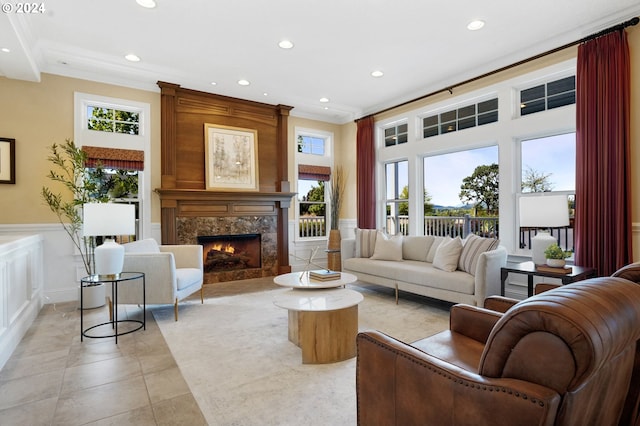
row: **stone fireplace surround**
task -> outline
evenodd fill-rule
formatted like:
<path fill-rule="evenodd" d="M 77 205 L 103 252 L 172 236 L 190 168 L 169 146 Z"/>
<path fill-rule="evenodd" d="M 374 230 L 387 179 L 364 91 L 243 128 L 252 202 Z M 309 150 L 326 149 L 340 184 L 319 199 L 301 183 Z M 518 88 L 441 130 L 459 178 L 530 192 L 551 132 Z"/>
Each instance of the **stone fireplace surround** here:
<path fill-rule="evenodd" d="M 261 268 L 242 269 L 218 272 L 205 272 L 204 283 L 210 283 L 223 282 L 277 275 L 278 271 L 277 252 L 277 222 L 275 216 L 241 216 L 237 217 L 179 217 L 176 221 L 178 244 L 197 244 L 198 236 L 210 236 L 240 234 L 261 234 L 261 250 L 262 264 Z"/>

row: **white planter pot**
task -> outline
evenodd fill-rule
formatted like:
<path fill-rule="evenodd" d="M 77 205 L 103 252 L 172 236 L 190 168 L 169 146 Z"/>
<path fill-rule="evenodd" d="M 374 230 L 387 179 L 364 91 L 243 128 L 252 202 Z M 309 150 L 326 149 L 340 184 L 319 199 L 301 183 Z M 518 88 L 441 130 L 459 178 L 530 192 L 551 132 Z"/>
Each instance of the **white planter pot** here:
<path fill-rule="evenodd" d="M 81 309 L 91 309 L 103 306 L 105 305 L 105 285 L 102 283 L 96 285 L 86 286 L 79 286 L 79 292 L 81 288 L 83 292 L 82 297 L 82 304 Z M 78 302 L 80 305 L 80 291 L 78 294 Z"/>
<path fill-rule="evenodd" d="M 567 262 L 563 259 L 547 259 L 546 262 L 547 265 L 551 267 L 559 267 L 557 268 L 564 267 L 566 263 Z"/>

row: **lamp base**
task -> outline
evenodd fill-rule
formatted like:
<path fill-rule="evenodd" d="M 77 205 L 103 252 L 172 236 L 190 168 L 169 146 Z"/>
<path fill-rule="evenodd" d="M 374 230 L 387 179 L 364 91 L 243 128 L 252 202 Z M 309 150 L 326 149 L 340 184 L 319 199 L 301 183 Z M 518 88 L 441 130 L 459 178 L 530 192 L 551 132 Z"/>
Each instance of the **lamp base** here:
<path fill-rule="evenodd" d="M 539 231 L 531 240 L 532 260 L 535 265 L 546 265 L 546 257 L 544 253 L 547 248 L 551 245 L 557 242 L 556 238 L 550 235 L 549 231 Z"/>
<path fill-rule="evenodd" d="M 95 248 L 94 252 L 95 266 L 95 274 L 101 276 L 114 276 L 122 272 L 124 260 L 124 247 L 117 243 L 112 239 L 105 239 L 103 244 Z"/>

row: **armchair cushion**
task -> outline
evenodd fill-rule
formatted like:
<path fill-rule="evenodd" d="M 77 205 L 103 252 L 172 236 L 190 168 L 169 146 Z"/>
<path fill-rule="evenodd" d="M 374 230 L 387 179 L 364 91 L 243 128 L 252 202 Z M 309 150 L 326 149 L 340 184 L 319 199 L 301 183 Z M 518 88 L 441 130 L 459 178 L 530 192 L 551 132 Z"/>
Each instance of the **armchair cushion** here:
<path fill-rule="evenodd" d="M 155 239 L 151 238 L 139 240 L 124 244 L 125 253 L 159 253 L 160 251 L 159 247 Z"/>
<path fill-rule="evenodd" d="M 198 269 L 194 268 L 181 268 L 176 270 L 177 290 L 182 290 L 191 286 L 196 285 L 202 282 L 202 271 Z"/>

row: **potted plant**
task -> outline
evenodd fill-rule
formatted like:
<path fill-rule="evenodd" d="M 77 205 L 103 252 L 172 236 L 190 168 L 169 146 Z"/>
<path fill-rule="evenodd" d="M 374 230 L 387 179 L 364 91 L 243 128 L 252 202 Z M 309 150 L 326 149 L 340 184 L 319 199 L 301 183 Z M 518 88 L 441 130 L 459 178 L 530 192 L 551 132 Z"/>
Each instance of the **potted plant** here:
<path fill-rule="evenodd" d="M 330 227 L 328 246 L 329 250 L 340 250 L 340 241 L 339 220 L 342 198 L 344 194 L 346 182 L 344 170 L 341 166 L 337 166 L 332 174 L 331 183 L 329 189 L 329 195 L 331 212 Z"/>
<path fill-rule="evenodd" d="M 544 253 L 547 260 L 546 262 L 548 266 L 555 267 L 564 267 L 566 263 L 565 259 L 571 256 L 572 252 L 562 250 L 555 242 L 545 249 Z"/>
<path fill-rule="evenodd" d="M 85 152 L 74 144 L 72 140 L 67 139 L 63 145 L 54 144 L 49 147 L 50 154 L 47 158 L 55 167 L 49 171 L 48 178 L 52 181 L 61 184 L 67 191 L 64 195 L 45 186 L 41 190 L 41 196 L 45 203 L 55 214 L 81 256 L 86 275 L 92 275 L 94 271 L 93 255 L 96 244 L 95 238 L 82 236 L 83 219 L 82 214 L 82 206 L 89 202 L 106 202 L 110 199 L 95 172 L 86 168 L 87 157 Z M 104 284 L 98 282 L 94 285 L 81 287 L 84 297 L 84 305 L 80 309 L 89 309 L 104 305 Z"/>

